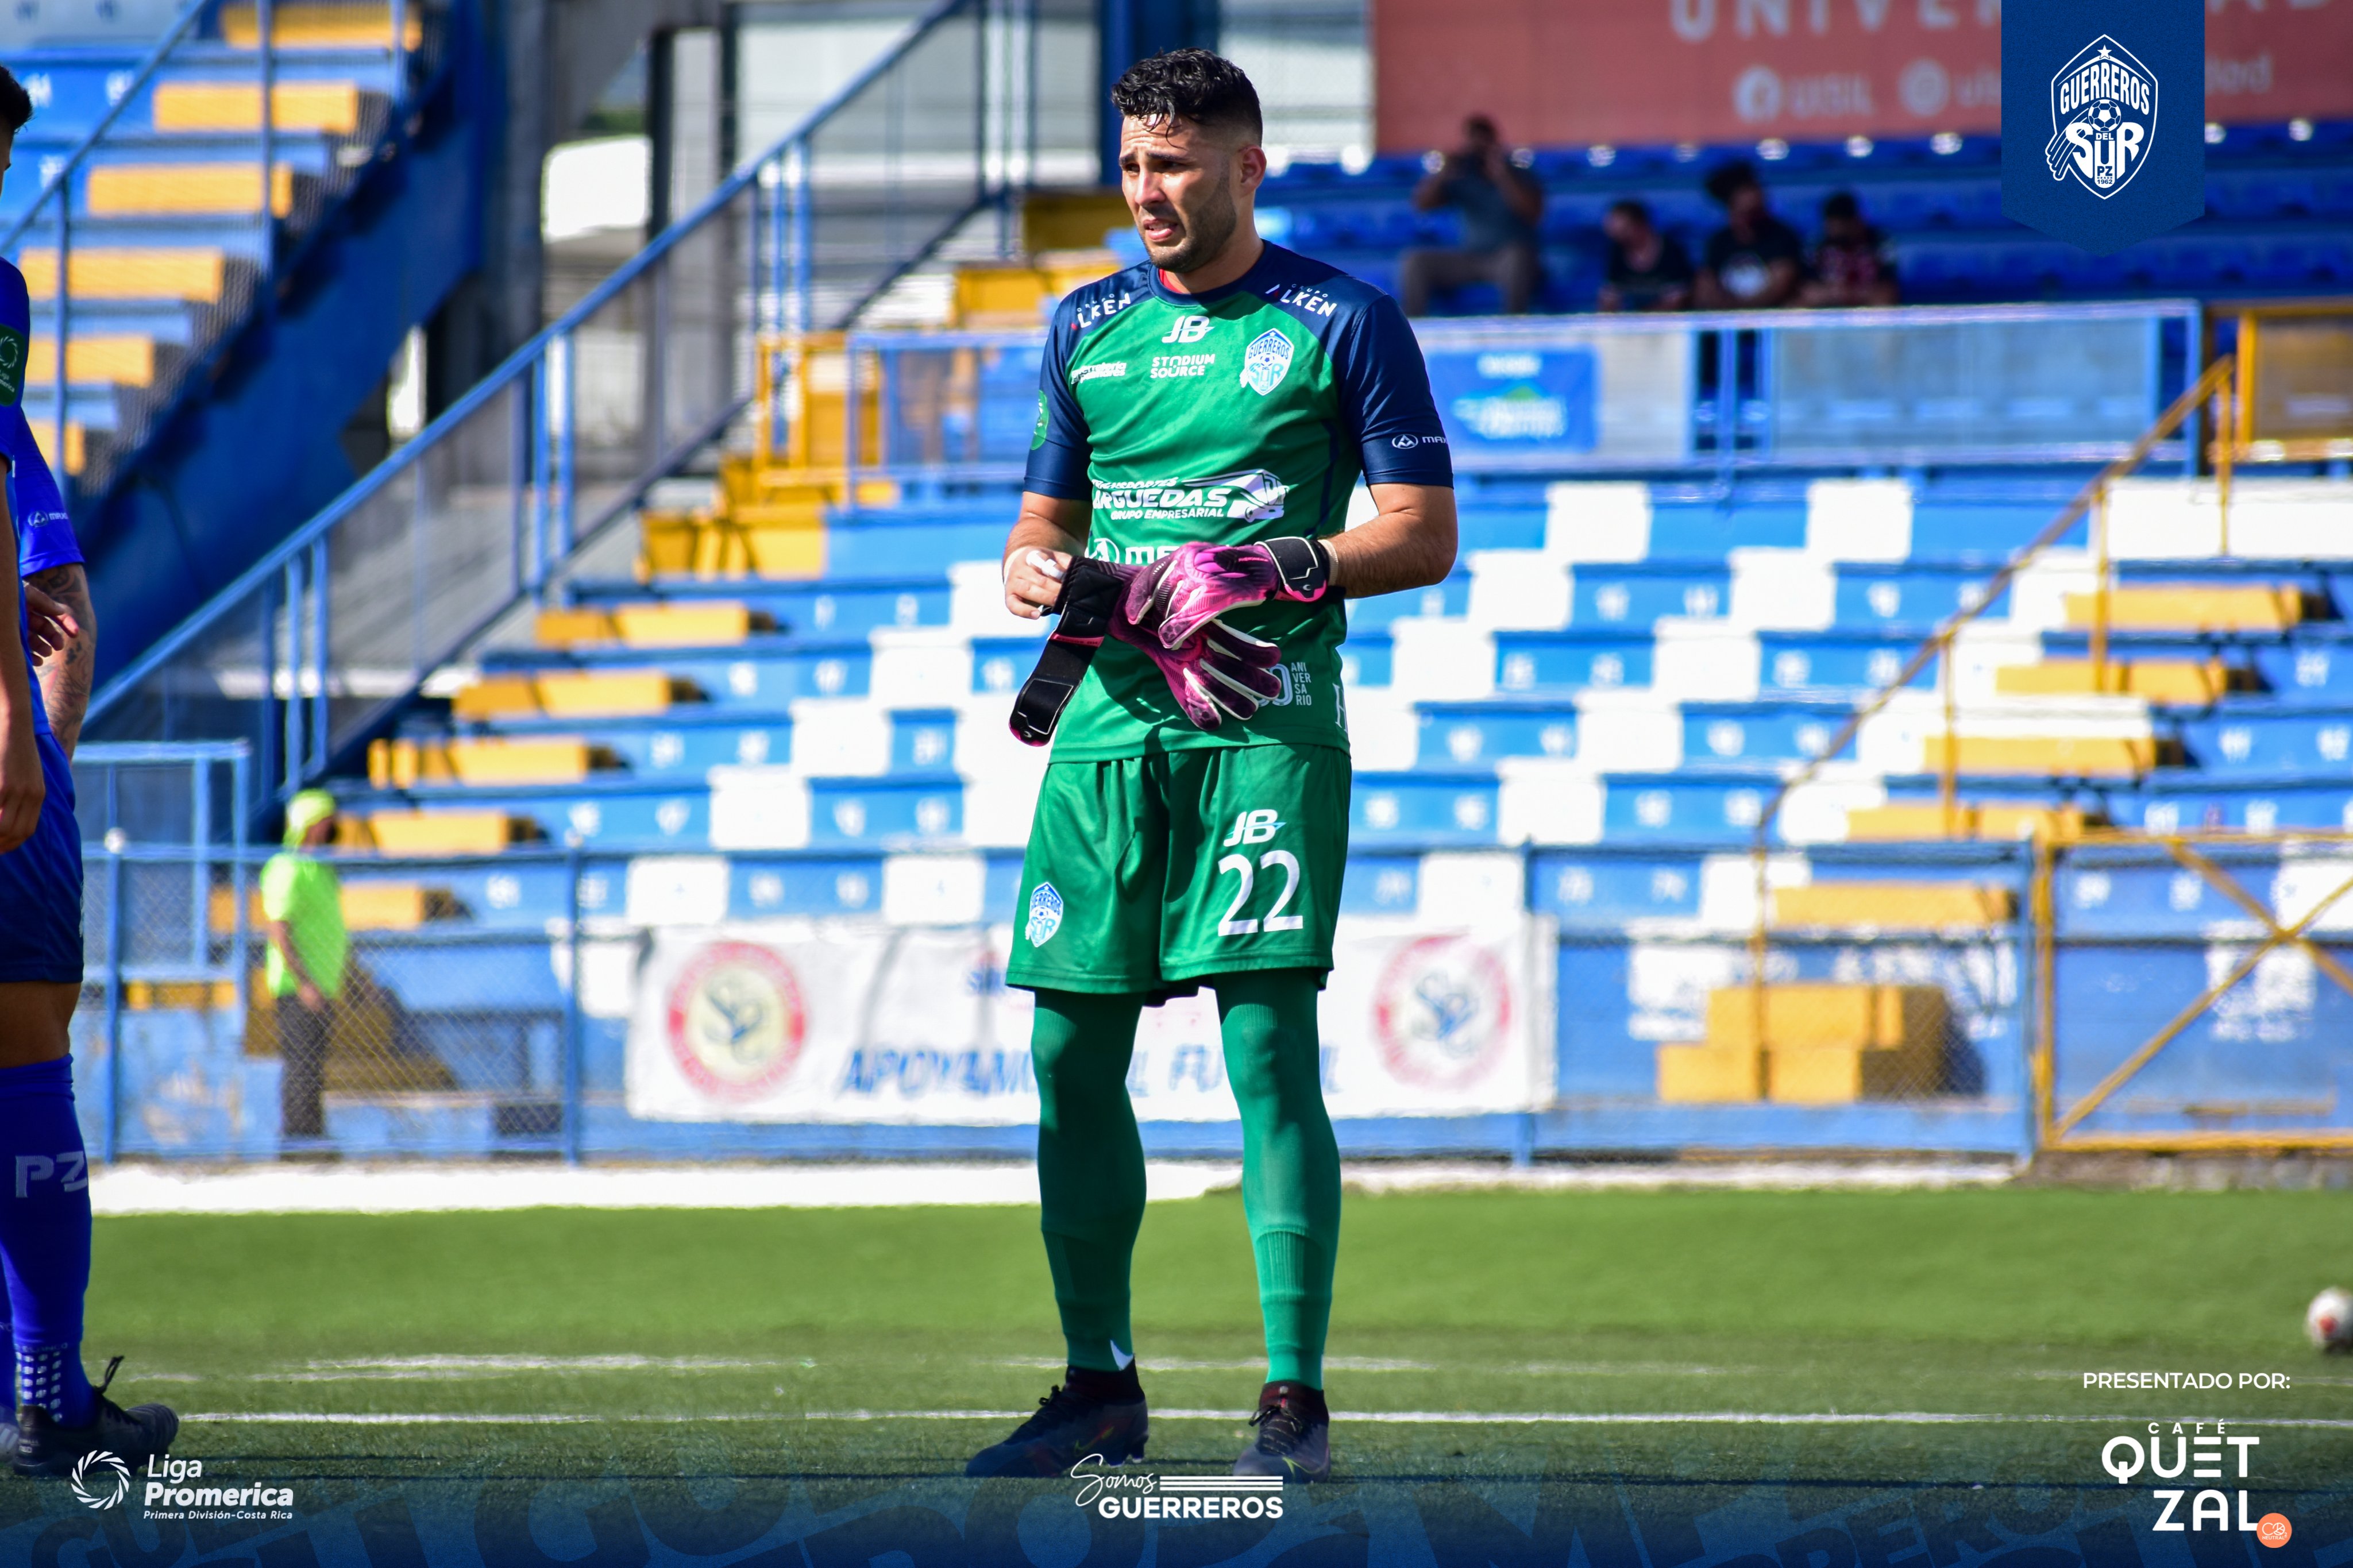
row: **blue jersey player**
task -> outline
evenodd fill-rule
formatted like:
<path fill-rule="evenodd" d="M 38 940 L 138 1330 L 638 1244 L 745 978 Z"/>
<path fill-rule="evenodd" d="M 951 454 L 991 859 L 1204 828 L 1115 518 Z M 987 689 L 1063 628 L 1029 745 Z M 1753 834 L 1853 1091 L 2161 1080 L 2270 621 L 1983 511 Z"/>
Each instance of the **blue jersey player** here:
<path fill-rule="evenodd" d="M 80 561 L 51 475 L 33 444 L 21 405 L 31 341 L 26 284 L 16 267 L 0 260 L 0 458 L 8 471 L 7 523 L 19 570 L 10 579 L 16 636 L 0 637 L 0 1247 L 12 1337 L 16 1423 L 0 1433 L 20 1475 L 66 1475 L 85 1454 L 102 1449 L 134 1466 L 166 1449 L 177 1428 L 176 1415 L 159 1405 L 123 1410 L 90 1384 L 79 1353 L 92 1235 L 87 1158 L 75 1110 L 68 1031 L 82 983 L 80 848 L 68 760 L 32 675 L 37 657 L 88 670 L 88 618 L 59 608 L 54 595 L 19 585 L 36 575 L 72 592 L 81 582 Z M 32 109 L 24 88 L 0 68 L 0 173 Z"/>

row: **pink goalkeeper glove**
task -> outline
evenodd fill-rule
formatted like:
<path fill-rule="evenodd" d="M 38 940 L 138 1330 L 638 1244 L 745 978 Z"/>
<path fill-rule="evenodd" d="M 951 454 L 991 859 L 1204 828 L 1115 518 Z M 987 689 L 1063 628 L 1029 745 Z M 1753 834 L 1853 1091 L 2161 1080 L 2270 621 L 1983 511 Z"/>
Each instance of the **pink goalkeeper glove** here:
<path fill-rule="evenodd" d="M 1127 620 L 1156 633 L 1165 647 L 1177 648 L 1214 617 L 1229 609 L 1280 599 L 1312 603 L 1329 591 L 1330 553 L 1326 547 L 1313 539 L 1292 537 L 1238 546 L 1189 542 L 1140 570 L 1124 604 Z"/>
<path fill-rule="evenodd" d="M 1110 634 L 1140 648 L 1157 667 L 1186 716 L 1200 729 L 1217 729 L 1227 717 L 1246 721 L 1263 704 L 1281 695 L 1282 680 L 1273 671 L 1282 659 L 1276 644 L 1239 632 L 1212 618 L 1201 626 L 1197 635 L 1175 650 L 1162 647 L 1158 638 L 1122 616 L 1114 616 Z"/>

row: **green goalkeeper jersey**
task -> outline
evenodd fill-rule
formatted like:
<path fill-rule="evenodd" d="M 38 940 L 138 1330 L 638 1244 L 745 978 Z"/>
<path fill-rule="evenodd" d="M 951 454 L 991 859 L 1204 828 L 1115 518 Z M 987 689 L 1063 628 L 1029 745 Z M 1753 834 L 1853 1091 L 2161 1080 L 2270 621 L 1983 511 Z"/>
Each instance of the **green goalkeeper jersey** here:
<path fill-rule="evenodd" d="M 1170 289 L 1155 267 L 1145 262 L 1072 292 L 1057 308 L 1042 363 L 1039 407 L 1024 489 L 1061 500 L 1092 499 L 1088 555 L 1133 564 L 1150 562 L 1190 541 L 1232 543 L 1339 532 L 1356 481 L 1451 486 L 1451 460 L 1418 343 L 1396 303 L 1369 284 L 1270 244 L 1250 271 L 1231 285 L 1194 296 Z M 1335 594 L 1314 604 L 1276 602 L 1228 612 L 1227 624 L 1281 647 L 1282 693 L 1250 720 L 1203 731 L 1183 715 L 1155 667 L 1135 647 L 1106 639 L 1060 721 L 1052 754 L 1062 761 L 1100 761 L 1193 747 L 1270 744 L 1347 746 L 1338 649 L 1346 629 L 1343 605 Z"/>

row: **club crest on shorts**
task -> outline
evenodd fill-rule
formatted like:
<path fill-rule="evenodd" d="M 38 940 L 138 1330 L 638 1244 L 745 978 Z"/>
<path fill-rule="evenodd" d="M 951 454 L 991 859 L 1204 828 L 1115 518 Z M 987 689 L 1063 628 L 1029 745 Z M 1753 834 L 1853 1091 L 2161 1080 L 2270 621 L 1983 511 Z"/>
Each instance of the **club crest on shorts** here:
<path fill-rule="evenodd" d="M 2074 178 L 2084 189 L 2105 201 L 2123 189 L 2147 161 L 2154 135 L 2158 84 L 2155 75 L 2113 37 L 2103 35 L 2084 46 L 2053 78 L 2051 86 L 2052 134 L 2044 157 L 2054 182 Z"/>
<path fill-rule="evenodd" d="M 1061 922 L 1065 900 L 1051 884 L 1041 882 L 1033 891 L 1029 904 L 1025 935 L 1033 947 L 1041 947 L 1056 933 Z"/>
<path fill-rule="evenodd" d="M 1291 340 L 1277 328 L 1270 328 L 1250 342 L 1244 353 L 1240 382 L 1263 396 L 1271 393 L 1284 378 L 1293 362 L 1294 349 Z"/>

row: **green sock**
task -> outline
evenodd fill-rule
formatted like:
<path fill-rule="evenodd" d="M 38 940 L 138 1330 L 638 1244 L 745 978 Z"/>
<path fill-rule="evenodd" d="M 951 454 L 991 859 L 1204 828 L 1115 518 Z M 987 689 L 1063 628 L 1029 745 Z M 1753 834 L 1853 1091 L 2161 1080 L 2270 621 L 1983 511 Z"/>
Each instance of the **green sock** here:
<path fill-rule="evenodd" d="M 1125 1083 L 1142 997 L 1039 990 L 1031 1048 L 1040 1100 L 1038 1160 L 1041 1198 L 1041 1226 L 1070 1365 L 1103 1371 L 1119 1371 L 1134 1360 L 1129 1281 L 1133 1247 L 1145 1211 L 1145 1182 L 1141 1142 Z"/>
<path fill-rule="evenodd" d="M 1336 1142 L 1322 1099 L 1315 972 L 1287 969 L 1219 977 L 1215 981 L 1228 1074 L 1240 1110 L 1244 1135 L 1243 1199 L 1256 1260 L 1271 1382 L 1293 1381 L 1320 1390 L 1340 1218 L 1340 1173 Z"/>

